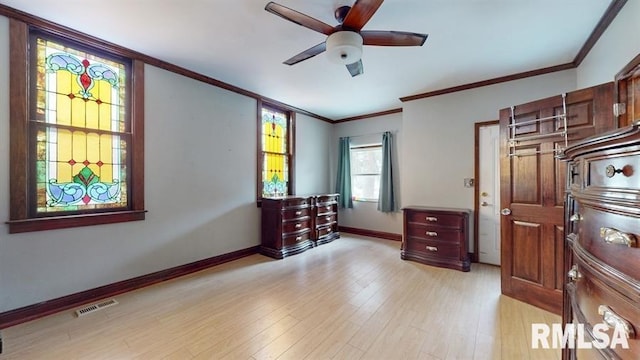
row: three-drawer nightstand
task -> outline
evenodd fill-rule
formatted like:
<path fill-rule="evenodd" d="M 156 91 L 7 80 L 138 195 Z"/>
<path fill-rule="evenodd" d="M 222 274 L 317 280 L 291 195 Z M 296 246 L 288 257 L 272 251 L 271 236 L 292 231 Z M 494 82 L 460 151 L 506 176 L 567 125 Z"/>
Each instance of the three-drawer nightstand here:
<path fill-rule="evenodd" d="M 415 206 L 403 208 L 404 215 L 403 228 L 403 239 L 401 253 L 402 259 L 415 261 L 430 265 L 466 271 L 470 271 L 470 257 L 468 252 L 469 232 L 469 222 L 470 210 L 466 209 L 442 208 Z"/>

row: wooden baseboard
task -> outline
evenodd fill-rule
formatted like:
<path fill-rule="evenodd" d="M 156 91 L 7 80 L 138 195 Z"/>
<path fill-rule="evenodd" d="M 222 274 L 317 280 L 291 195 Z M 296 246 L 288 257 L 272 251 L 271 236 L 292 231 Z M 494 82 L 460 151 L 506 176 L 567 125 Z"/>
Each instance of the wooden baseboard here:
<path fill-rule="evenodd" d="M 259 245 L 225 254 L 220 255 L 179 266 L 163 270 L 107 285 L 58 298 L 0 313 L 0 329 L 5 328 L 36 319 L 52 314 L 109 297 L 189 274 L 231 261 L 258 253 Z"/>
<path fill-rule="evenodd" d="M 365 229 L 355 228 L 351 227 L 339 226 L 338 229 L 341 232 L 349 233 L 359 235 L 372 237 L 390 240 L 398 241 L 402 241 L 402 234 L 391 233 L 371 230 Z"/>

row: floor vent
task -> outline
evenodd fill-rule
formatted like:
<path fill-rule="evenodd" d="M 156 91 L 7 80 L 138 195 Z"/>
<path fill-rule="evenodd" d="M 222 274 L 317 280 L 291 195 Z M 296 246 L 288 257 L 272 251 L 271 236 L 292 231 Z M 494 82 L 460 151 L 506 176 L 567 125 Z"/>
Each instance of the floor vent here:
<path fill-rule="evenodd" d="M 79 317 L 94 312 L 98 311 L 111 306 L 117 305 L 119 303 L 114 299 L 110 299 L 105 301 L 87 306 L 82 308 L 75 311 L 77 316 Z"/>

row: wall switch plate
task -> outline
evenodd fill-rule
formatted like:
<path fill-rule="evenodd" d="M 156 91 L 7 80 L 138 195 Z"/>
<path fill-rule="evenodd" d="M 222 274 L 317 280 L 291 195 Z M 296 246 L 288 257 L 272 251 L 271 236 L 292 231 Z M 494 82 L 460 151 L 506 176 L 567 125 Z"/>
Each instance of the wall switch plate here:
<path fill-rule="evenodd" d="M 465 178 L 464 181 L 464 187 L 469 188 L 475 187 L 474 186 L 474 179 L 472 178 Z"/>

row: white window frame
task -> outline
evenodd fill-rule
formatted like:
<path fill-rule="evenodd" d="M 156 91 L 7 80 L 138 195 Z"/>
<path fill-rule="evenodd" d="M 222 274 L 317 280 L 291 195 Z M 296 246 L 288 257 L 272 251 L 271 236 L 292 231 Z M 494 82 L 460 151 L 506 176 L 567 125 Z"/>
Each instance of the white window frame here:
<path fill-rule="evenodd" d="M 358 195 L 354 186 L 356 177 L 377 177 L 378 185 L 379 190 L 379 185 L 381 173 L 381 164 L 377 172 L 369 173 L 359 173 L 354 170 L 354 151 L 357 152 L 360 150 L 365 150 L 369 151 L 373 149 L 377 149 L 382 157 L 382 146 L 381 142 L 376 144 L 358 145 L 352 145 L 350 148 L 351 168 L 352 198 L 353 201 L 362 202 L 373 202 L 377 203 L 379 200 L 379 191 L 375 191 L 375 198 L 370 198 Z"/>

